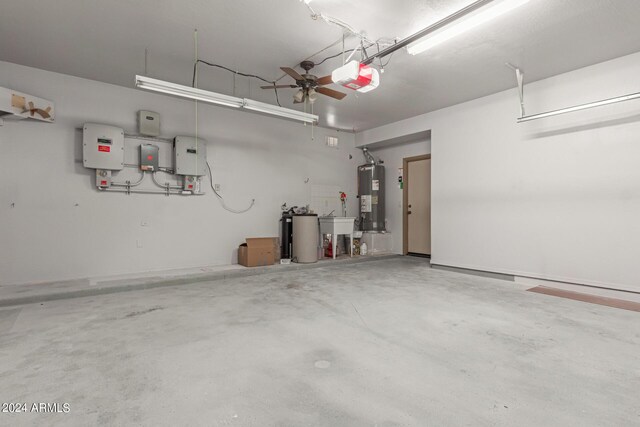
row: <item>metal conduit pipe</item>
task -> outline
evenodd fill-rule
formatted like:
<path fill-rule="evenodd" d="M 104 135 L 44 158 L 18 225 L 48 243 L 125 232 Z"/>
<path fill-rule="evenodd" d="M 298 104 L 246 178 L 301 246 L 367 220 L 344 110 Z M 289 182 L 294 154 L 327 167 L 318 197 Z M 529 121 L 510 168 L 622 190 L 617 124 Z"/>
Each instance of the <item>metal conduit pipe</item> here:
<path fill-rule="evenodd" d="M 129 182 L 131 181 L 125 181 L 127 182 L 123 183 L 112 182 L 111 186 L 126 187 L 134 187 L 138 186 L 142 182 L 144 178 L 145 172 L 143 171 L 139 180 L 133 183 Z"/>
<path fill-rule="evenodd" d="M 106 188 L 98 187 L 98 191 L 111 192 L 136 193 L 145 194 L 155 194 L 174 195 L 178 195 L 189 196 L 193 195 L 200 196 L 204 195 L 206 193 L 196 193 L 177 191 L 172 191 L 150 190 L 129 190 L 122 188 Z"/>
<path fill-rule="evenodd" d="M 165 189 L 177 189 L 182 190 L 182 186 L 175 185 L 171 185 L 168 183 L 165 185 L 160 184 L 156 179 L 156 174 L 154 171 L 151 175 L 154 183 L 155 184 L 159 187 Z"/>
<path fill-rule="evenodd" d="M 363 154 L 368 164 L 375 165 L 376 163 L 375 159 L 370 153 L 368 149 L 369 148 L 364 147 L 363 149 L 362 147 Z"/>
<path fill-rule="evenodd" d="M 124 136 L 128 139 L 134 139 L 152 141 L 156 142 L 173 143 L 173 138 L 166 138 L 149 136 L 145 135 L 135 134 L 129 134 L 125 133 Z"/>

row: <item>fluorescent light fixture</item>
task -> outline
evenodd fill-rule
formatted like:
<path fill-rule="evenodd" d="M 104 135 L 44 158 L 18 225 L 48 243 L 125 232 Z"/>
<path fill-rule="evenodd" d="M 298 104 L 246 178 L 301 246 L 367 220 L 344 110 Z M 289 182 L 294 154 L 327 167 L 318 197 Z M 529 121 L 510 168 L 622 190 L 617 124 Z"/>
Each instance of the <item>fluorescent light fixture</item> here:
<path fill-rule="evenodd" d="M 152 91 L 194 100 L 196 100 L 212 104 L 230 107 L 239 108 L 243 106 L 243 99 L 200 89 L 155 79 L 138 75 L 136 78 L 136 87 Z"/>
<path fill-rule="evenodd" d="M 448 25 L 425 36 L 419 40 L 408 45 L 407 49 L 410 54 L 415 55 L 421 53 L 453 38 L 479 26 L 512 10 L 529 2 L 529 0 L 496 0 L 481 8 L 476 11 L 464 16 Z"/>
<path fill-rule="evenodd" d="M 317 115 L 310 114 L 295 110 L 285 108 L 270 104 L 248 99 L 244 99 L 244 103 L 243 108 L 253 111 L 267 114 L 289 119 L 301 121 L 307 123 L 317 123 L 318 119 Z"/>
<path fill-rule="evenodd" d="M 628 101 L 640 99 L 640 92 L 632 94 L 600 101 L 562 109 L 518 118 L 518 123 L 522 123 L 525 122 L 574 112 L 613 104 Z"/>
<path fill-rule="evenodd" d="M 204 90 L 137 75 L 136 78 L 136 87 L 143 89 L 175 96 L 188 99 L 196 100 L 212 104 L 236 108 L 243 108 L 248 110 L 299 121 L 306 123 L 317 123 L 319 118 L 317 115 L 310 114 L 248 99 L 239 98 Z"/>

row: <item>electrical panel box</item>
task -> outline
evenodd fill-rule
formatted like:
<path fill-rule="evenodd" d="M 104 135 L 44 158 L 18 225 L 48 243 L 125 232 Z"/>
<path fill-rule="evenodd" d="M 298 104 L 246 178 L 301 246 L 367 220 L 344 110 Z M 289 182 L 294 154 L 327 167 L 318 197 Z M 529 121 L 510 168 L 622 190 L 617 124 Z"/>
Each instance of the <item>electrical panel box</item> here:
<path fill-rule="evenodd" d="M 174 140 L 175 164 L 175 171 L 177 175 L 194 176 L 202 176 L 206 175 L 207 166 L 206 163 L 206 141 L 202 139 L 193 137 L 177 136 Z"/>
<path fill-rule="evenodd" d="M 196 176 L 184 176 L 183 187 L 183 191 L 188 191 L 196 193 L 196 192 L 200 192 L 200 183 L 201 185 L 200 179 L 195 177 Z"/>
<path fill-rule="evenodd" d="M 158 171 L 158 163 L 159 147 L 155 145 L 149 144 L 140 144 L 140 169 L 143 171 Z"/>
<path fill-rule="evenodd" d="M 87 123 L 83 127 L 83 163 L 86 168 L 105 170 L 122 170 L 124 166 L 124 130 L 116 127 L 101 124 Z"/>
<path fill-rule="evenodd" d="M 138 111 L 138 125 L 139 133 L 143 135 L 152 136 L 160 136 L 160 115 L 154 112 L 143 110 Z"/>
<path fill-rule="evenodd" d="M 112 172 L 109 170 L 100 170 L 96 169 L 96 187 L 101 188 L 107 188 L 111 187 L 112 179 Z"/>

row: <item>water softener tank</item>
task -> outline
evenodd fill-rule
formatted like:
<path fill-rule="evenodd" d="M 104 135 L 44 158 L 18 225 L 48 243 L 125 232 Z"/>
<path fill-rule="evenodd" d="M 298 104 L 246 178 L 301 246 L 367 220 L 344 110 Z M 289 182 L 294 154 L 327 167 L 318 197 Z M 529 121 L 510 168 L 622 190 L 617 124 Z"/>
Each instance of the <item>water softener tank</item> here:
<path fill-rule="evenodd" d="M 318 261 L 319 229 L 318 216 L 314 214 L 293 215 L 293 226 L 292 233 L 293 237 L 292 244 L 292 261 L 300 263 L 314 263 Z"/>
<path fill-rule="evenodd" d="M 375 232 L 385 232 L 385 169 L 380 163 L 376 161 L 366 148 L 362 150 L 368 163 L 358 167 L 358 195 L 360 203 L 360 228 L 362 231 Z"/>

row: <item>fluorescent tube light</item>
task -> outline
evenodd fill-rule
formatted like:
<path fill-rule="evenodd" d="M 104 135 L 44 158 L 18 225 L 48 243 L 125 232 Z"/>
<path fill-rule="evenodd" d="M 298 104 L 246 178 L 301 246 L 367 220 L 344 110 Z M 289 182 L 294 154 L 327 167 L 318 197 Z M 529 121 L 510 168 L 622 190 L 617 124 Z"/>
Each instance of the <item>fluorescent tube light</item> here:
<path fill-rule="evenodd" d="M 248 110 L 267 114 L 289 119 L 301 121 L 307 123 L 317 123 L 318 119 L 317 115 L 310 114 L 295 110 L 289 109 L 266 103 L 256 101 L 248 99 L 244 99 L 244 103 L 243 107 Z"/>
<path fill-rule="evenodd" d="M 529 0 L 495 0 L 484 7 L 468 15 L 464 16 L 448 25 L 425 36 L 421 39 L 411 44 L 407 47 L 408 52 L 413 55 L 419 54 L 440 44 L 479 26 L 512 10 L 529 2 Z"/>
<path fill-rule="evenodd" d="M 581 105 L 547 112 L 518 118 L 518 123 L 520 123 L 569 113 L 613 104 L 627 101 L 640 99 L 640 93 L 636 93 L 623 96 Z"/>
<path fill-rule="evenodd" d="M 196 100 L 217 105 L 240 108 L 284 118 L 301 121 L 307 123 L 317 123 L 319 119 L 317 115 L 310 114 L 248 99 L 244 99 L 186 86 L 138 75 L 136 78 L 136 87 L 143 89 L 175 96 L 188 99 Z"/>
<path fill-rule="evenodd" d="M 243 106 L 243 99 L 213 92 L 173 83 L 138 75 L 136 78 L 136 87 L 152 91 L 176 96 L 189 99 L 196 100 L 212 104 L 230 107 L 239 108 Z"/>

